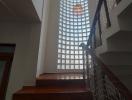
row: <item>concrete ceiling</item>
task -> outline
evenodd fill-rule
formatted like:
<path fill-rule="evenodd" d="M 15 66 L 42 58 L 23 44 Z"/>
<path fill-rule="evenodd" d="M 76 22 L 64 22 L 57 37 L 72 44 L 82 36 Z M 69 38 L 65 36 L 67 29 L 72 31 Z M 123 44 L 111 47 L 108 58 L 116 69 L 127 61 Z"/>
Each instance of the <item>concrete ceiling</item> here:
<path fill-rule="evenodd" d="M 0 0 L 0 20 L 19 20 L 34 21 L 39 21 L 39 18 L 32 2 L 32 0 Z"/>

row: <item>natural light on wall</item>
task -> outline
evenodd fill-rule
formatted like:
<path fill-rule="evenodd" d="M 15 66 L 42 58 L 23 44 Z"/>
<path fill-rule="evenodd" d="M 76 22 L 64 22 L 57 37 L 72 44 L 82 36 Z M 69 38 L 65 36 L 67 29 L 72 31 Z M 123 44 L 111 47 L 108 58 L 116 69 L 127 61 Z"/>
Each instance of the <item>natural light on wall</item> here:
<path fill-rule="evenodd" d="M 83 68 L 83 61 L 82 48 L 78 46 L 82 43 L 82 42 L 86 44 L 89 36 L 90 30 L 89 18 L 88 5 L 88 0 L 60 0 L 60 12 L 59 25 L 59 29 L 58 46 L 58 62 L 57 69 L 72 70 L 84 69 Z"/>

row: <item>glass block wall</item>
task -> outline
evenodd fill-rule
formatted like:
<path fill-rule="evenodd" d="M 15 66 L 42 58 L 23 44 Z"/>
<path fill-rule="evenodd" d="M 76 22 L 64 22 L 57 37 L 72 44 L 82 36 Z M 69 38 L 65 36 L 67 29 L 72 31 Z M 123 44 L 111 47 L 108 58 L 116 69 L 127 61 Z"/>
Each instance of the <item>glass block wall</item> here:
<path fill-rule="evenodd" d="M 70 70 L 68 69 L 74 70 L 83 69 L 83 59 L 82 50 L 79 46 L 82 42 L 86 44 L 89 36 L 90 30 L 89 18 L 88 5 L 88 0 L 60 0 L 60 10 L 59 27 L 58 44 L 58 62 L 57 69 L 59 69 Z"/>

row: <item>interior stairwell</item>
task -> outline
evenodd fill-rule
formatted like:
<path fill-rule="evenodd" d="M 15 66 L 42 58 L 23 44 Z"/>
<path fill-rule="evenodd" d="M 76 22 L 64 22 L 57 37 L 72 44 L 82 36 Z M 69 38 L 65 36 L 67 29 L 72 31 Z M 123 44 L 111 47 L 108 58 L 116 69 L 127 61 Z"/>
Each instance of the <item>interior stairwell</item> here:
<path fill-rule="evenodd" d="M 121 80 L 130 91 L 132 91 L 132 85 L 131 87 L 132 82 L 131 78 L 132 76 L 131 72 L 132 68 L 131 65 L 132 65 L 131 61 L 132 55 L 131 49 L 132 51 L 132 44 L 131 46 L 132 38 L 131 40 L 132 35 L 131 24 L 131 19 L 132 15 L 130 11 L 132 10 L 132 1 L 130 0 L 121 0 L 119 4 L 116 7 L 109 11 L 109 15 L 111 20 L 112 26 L 102 31 L 102 38 L 103 44 L 95 49 L 97 54 L 102 60 L 105 64 L 109 66 L 110 70 Z"/>
<path fill-rule="evenodd" d="M 132 31 L 130 26 L 131 24 L 131 16 L 130 12 L 132 7 L 132 3 L 131 0 L 118 0 L 116 1 L 120 1 L 117 7 L 112 10 L 108 16 L 107 14 L 107 17 L 111 23 L 111 25 L 109 21 L 109 27 L 102 31 L 102 36 L 100 36 L 102 39 L 102 45 L 97 46 L 96 44 L 98 40 L 96 40 L 96 31 L 95 33 L 96 27 L 95 29 L 97 21 L 98 22 L 100 14 L 101 7 L 105 1 L 105 4 L 107 0 L 99 0 L 99 1 L 95 15 L 89 38 L 87 45 L 82 45 L 82 50 L 84 50 L 85 54 L 85 59 L 83 59 L 86 63 L 86 70 L 84 67 L 84 75 L 76 73 L 60 73 L 44 74 L 40 75 L 40 77 L 36 79 L 36 85 L 34 86 L 25 86 L 20 90 L 16 92 L 13 96 L 13 100 L 54 100 L 108 100 L 132 100 L 132 95 L 130 91 L 132 90 L 132 85 L 131 87 L 132 82 L 131 78 L 132 74 L 131 75 L 132 66 L 131 68 L 132 63 L 131 62 L 132 54 L 131 49 L 132 51 L 132 47 L 130 43 L 132 42 L 131 37 L 131 33 Z M 125 3 L 127 7 L 123 8 L 123 7 Z M 110 17 L 112 19 L 109 19 L 109 15 Z M 86 74 L 86 78 L 85 80 L 85 76 Z M 126 3 L 124 2 L 129 1 Z M 90 60 L 88 59 L 91 58 Z"/>
<path fill-rule="evenodd" d="M 44 74 L 37 78 L 36 82 L 36 86 L 26 86 L 24 87 L 13 95 L 13 100 L 93 100 L 92 92 L 90 92 L 90 90 L 85 87 L 85 82 L 83 78 L 82 79 L 82 74 L 68 74 L 60 73 L 56 74 L 58 73 L 54 74 Z"/>

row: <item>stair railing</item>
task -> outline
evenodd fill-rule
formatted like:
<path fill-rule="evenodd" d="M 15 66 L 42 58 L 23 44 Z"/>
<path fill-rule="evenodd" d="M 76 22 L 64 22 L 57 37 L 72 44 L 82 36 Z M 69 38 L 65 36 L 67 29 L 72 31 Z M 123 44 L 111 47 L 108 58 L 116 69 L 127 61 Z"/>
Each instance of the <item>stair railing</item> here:
<path fill-rule="evenodd" d="M 117 77 L 113 73 L 109 68 L 109 67 L 104 64 L 96 55 L 93 49 L 91 48 L 87 48 L 86 51 L 86 56 L 90 56 L 91 59 L 86 59 L 86 61 L 88 65 L 87 64 L 88 73 L 84 73 L 90 78 L 86 78 L 88 79 L 86 80 L 90 82 L 87 84 L 87 88 L 89 86 L 94 95 L 94 100 L 132 100 L 132 95 L 131 93 Z"/>
<path fill-rule="evenodd" d="M 94 95 L 94 100 L 132 100 L 132 95 L 131 93 L 113 73 L 109 70 L 108 66 L 107 66 L 96 56 L 95 51 L 96 46 L 97 48 L 96 33 L 96 24 L 100 25 L 99 20 L 100 22 L 100 13 L 102 5 L 105 3 L 106 7 L 105 6 L 107 16 L 107 20 L 109 27 L 111 24 L 107 5 L 107 1 L 105 0 L 99 0 L 96 11 L 93 22 L 91 27 L 90 34 L 89 38 L 86 46 L 83 42 L 80 46 L 82 46 L 83 53 L 84 55 L 83 59 L 86 66 L 84 66 L 84 69 L 83 76 L 86 82 L 86 87 L 92 91 Z M 100 30 L 100 36 L 101 34 L 101 28 Z M 119 1 L 121 0 L 117 0 Z"/>
<path fill-rule="evenodd" d="M 95 49 L 97 47 L 101 45 L 102 45 L 102 37 L 101 39 L 102 33 L 102 27 L 103 29 L 102 24 L 104 24 L 100 21 L 102 21 L 102 17 L 101 14 L 102 16 L 101 9 L 102 11 L 102 6 L 104 6 L 104 12 L 106 12 L 102 14 L 104 14 L 103 17 L 106 17 L 106 23 L 105 21 L 106 25 L 105 24 L 106 28 L 112 27 L 111 26 L 111 19 L 110 19 L 108 3 L 109 0 L 99 0 L 98 3 L 97 7 L 93 21 L 92 25 L 91 26 L 90 34 L 89 39 L 87 42 L 87 45 L 90 45 L 92 41 L 93 42 L 95 43 L 91 46 L 93 47 L 93 45 Z M 119 4 L 121 0 L 114 0 L 113 3 L 117 5 Z M 98 29 L 99 31 L 97 34 L 96 29 L 98 25 Z M 97 37 L 98 34 L 99 37 Z"/>

